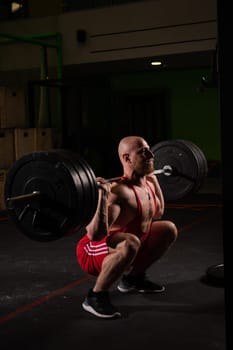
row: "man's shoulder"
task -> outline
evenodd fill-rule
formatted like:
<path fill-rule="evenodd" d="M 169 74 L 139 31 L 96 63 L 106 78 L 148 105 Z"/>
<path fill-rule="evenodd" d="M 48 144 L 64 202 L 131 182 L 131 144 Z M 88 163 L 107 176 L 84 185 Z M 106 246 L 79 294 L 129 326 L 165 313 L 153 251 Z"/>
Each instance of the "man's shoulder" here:
<path fill-rule="evenodd" d="M 131 190 L 132 185 L 127 181 L 121 180 L 119 181 L 114 183 L 111 188 L 111 192 L 118 196 L 122 198 L 127 197 L 128 197 Z"/>

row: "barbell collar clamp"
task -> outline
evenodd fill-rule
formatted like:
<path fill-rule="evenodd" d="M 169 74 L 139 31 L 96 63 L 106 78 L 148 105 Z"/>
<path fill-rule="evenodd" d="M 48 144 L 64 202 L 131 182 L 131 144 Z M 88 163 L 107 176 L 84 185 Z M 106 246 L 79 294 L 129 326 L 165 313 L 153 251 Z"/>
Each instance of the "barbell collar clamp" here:
<path fill-rule="evenodd" d="M 169 165 L 164 165 L 162 169 L 158 169 L 154 171 L 155 176 L 156 175 L 163 174 L 166 176 L 171 176 L 173 173 L 173 167 Z"/>

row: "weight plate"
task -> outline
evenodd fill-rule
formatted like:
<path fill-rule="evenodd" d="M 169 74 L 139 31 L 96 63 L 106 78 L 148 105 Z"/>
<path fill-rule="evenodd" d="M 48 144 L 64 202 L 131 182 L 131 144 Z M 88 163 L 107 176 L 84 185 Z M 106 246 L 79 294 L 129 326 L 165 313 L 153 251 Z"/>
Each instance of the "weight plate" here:
<path fill-rule="evenodd" d="M 9 215 L 15 223 L 18 229 L 29 238 L 40 241 L 49 241 L 57 239 L 63 236 L 74 224 L 74 220 L 78 220 L 81 205 L 79 199 L 79 180 L 75 171 L 57 152 L 34 152 L 34 153 L 24 156 L 15 162 L 9 170 L 6 180 L 4 193 L 6 205 L 7 205 L 7 199 L 13 197 L 27 194 L 37 190 L 41 193 L 40 197 L 24 202 L 15 202 L 12 208 L 8 208 Z"/>
<path fill-rule="evenodd" d="M 82 191 L 82 199 L 80 198 L 82 210 L 82 218 L 79 219 L 82 223 L 82 226 L 86 226 L 90 222 L 94 215 L 97 207 L 98 199 L 98 188 L 95 175 L 92 169 L 88 163 L 81 157 L 77 154 L 73 152 L 66 150 L 60 150 L 61 154 L 65 157 L 66 161 L 70 162 L 76 171 L 80 181 L 81 189 L 79 190 L 80 194 Z"/>
<path fill-rule="evenodd" d="M 212 284 L 218 286 L 224 286 L 224 264 L 216 264 L 218 265 L 213 265 L 208 268 L 206 272 L 206 277 L 205 281 L 210 284 Z"/>
<path fill-rule="evenodd" d="M 166 176 L 162 174 L 157 175 L 161 187 L 166 201 L 174 201 L 183 198 L 194 191 L 200 183 L 200 179 L 202 179 L 203 165 L 199 159 L 200 155 L 192 145 L 184 140 L 169 140 L 160 142 L 151 148 L 155 158 L 154 162 L 156 170 L 162 168 L 166 165 L 170 165 L 173 170 L 173 174 L 170 176 Z"/>
<path fill-rule="evenodd" d="M 190 141 L 178 139 L 177 142 L 180 142 L 184 144 L 189 147 L 192 151 L 197 161 L 198 165 L 198 177 L 196 180 L 196 185 L 194 189 L 193 188 L 193 192 L 197 192 L 203 184 L 206 177 L 208 173 L 208 164 L 205 156 L 203 152 L 197 145 Z"/>

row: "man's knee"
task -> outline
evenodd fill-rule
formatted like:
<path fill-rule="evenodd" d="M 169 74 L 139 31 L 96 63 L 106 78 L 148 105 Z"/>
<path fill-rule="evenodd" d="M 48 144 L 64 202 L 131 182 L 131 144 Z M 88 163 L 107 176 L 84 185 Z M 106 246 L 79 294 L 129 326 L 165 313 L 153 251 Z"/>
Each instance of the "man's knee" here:
<path fill-rule="evenodd" d="M 178 231 L 176 225 L 171 221 L 165 221 L 166 231 L 169 239 L 171 243 L 175 241 L 176 241 L 178 235 Z"/>
<path fill-rule="evenodd" d="M 168 220 L 163 220 L 165 221 L 154 221 L 151 230 L 152 235 L 154 232 L 157 237 L 161 237 L 166 240 L 167 244 L 171 244 L 176 240 L 178 235 L 178 231 L 176 226 L 173 222 Z"/>
<path fill-rule="evenodd" d="M 120 251 L 123 258 L 130 258 L 135 257 L 141 245 L 141 243 L 138 237 L 132 234 L 128 233 L 126 233 L 126 238 L 117 245 L 116 249 Z"/>

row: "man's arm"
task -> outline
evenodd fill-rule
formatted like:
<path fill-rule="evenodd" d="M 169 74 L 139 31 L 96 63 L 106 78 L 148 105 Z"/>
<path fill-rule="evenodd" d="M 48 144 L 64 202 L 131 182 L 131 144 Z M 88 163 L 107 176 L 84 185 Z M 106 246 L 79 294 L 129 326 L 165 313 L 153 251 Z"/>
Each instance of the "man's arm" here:
<path fill-rule="evenodd" d="M 110 183 L 107 183 L 103 184 L 103 179 L 99 178 L 97 180 L 99 184 L 98 195 L 98 202 L 96 211 L 94 215 L 94 216 L 90 222 L 86 227 L 86 231 L 88 235 L 88 237 L 92 240 L 97 240 L 95 241 L 101 240 L 106 234 L 107 236 L 108 226 L 108 198 L 111 188 L 111 187 Z"/>
<path fill-rule="evenodd" d="M 111 226 L 118 216 L 120 212 L 120 207 L 117 203 L 117 195 L 111 193 L 112 184 L 106 183 L 104 179 L 100 178 L 97 178 L 97 182 L 99 183 L 98 202 L 96 211 L 94 216 L 91 221 L 86 227 L 86 231 L 90 239 L 93 240 L 99 241 L 105 236 L 106 236 Z"/>
<path fill-rule="evenodd" d="M 157 210 L 155 219 L 157 219 L 161 218 L 164 213 L 165 204 L 164 201 L 164 197 L 160 186 L 157 178 L 156 175 L 152 174 L 148 176 L 147 175 L 147 180 L 148 180 L 153 183 L 155 191 L 155 193 L 157 197 Z"/>

